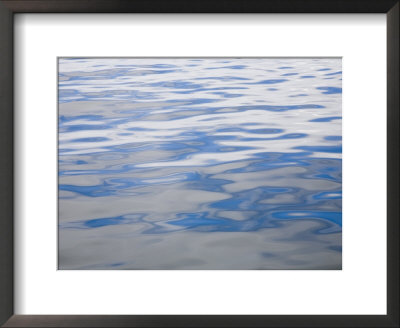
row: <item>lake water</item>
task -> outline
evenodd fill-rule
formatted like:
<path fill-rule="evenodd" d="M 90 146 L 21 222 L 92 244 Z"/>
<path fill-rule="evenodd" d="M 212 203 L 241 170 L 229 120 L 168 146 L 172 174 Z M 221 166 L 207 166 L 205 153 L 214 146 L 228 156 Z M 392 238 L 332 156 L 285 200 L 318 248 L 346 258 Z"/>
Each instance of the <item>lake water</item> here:
<path fill-rule="evenodd" d="M 342 269 L 342 155 L 341 120 L 342 82 L 341 59 L 337 58 L 174 58 L 63 58 L 59 63 L 59 269 Z"/>

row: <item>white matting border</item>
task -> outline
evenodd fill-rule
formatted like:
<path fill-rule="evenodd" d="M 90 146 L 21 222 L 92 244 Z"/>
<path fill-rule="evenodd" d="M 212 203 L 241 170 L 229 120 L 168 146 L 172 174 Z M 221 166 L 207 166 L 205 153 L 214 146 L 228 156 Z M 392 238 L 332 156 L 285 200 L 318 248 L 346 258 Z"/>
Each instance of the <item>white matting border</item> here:
<path fill-rule="evenodd" d="M 15 314 L 386 314 L 386 18 L 384 14 L 351 14 L 223 15 L 35 14 L 18 14 L 15 18 L 15 160 L 16 166 L 15 205 L 15 285 Z M 57 271 L 57 133 L 57 73 L 57 56 L 244 56 L 299 57 L 339 56 L 343 58 L 343 271 Z"/>

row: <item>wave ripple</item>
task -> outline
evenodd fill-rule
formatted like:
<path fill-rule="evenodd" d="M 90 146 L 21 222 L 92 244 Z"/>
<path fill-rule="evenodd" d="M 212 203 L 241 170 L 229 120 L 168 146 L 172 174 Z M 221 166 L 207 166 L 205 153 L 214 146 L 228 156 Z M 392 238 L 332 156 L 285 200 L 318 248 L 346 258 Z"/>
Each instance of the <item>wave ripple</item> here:
<path fill-rule="evenodd" d="M 342 75 L 340 59 L 184 58 L 62 58 L 59 64 L 59 269 L 341 269 L 342 191 L 341 85 Z"/>

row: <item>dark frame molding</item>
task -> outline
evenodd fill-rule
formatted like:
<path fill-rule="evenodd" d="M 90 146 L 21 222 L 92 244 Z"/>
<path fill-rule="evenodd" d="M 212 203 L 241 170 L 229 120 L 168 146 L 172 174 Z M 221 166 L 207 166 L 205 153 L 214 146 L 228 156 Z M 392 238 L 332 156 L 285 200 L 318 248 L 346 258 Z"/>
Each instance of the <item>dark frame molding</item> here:
<path fill-rule="evenodd" d="M 177 0 L 0 0 L 0 150 L 0 206 L 1 210 L 0 225 L 0 325 L 7 327 L 397 327 L 399 327 L 399 184 L 399 152 L 400 148 L 399 119 L 399 7 L 399 0 L 203 0 L 199 1 Z M 385 13 L 387 17 L 387 243 L 387 315 L 295 315 L 291 316 L 273 315 L 238 316 L 210 315 L 130 315 L 14 315 L 13 225 L 14 213 L 14 159 L 13 66 L 13 18 L 15 13 Z"/>

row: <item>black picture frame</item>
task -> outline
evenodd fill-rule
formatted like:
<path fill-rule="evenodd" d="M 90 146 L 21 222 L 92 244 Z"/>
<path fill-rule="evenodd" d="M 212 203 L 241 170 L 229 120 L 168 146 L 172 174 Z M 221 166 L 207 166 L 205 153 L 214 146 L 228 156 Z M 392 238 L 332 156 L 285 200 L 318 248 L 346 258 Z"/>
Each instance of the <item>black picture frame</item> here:
<path fill-rule="evenodd" d="M 6 327 L 203 327 L 376 327 L 399 327 L 399 151 L 400 147 L 399 136 L 399 0 L 204 0 L 200 1 L 188 0 L 0 0 L 0 203 L 0 324 Z M 253 315 L 249 316 L 205 315 L 92 315 L 14 315 L 14 298 L 13 294 L 14 274 L 13 265 L 14 173 L 13 66 L 13 18 L 15 13 L 385 13 L 387 17 L 387 315 Z"/>

